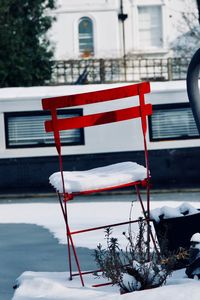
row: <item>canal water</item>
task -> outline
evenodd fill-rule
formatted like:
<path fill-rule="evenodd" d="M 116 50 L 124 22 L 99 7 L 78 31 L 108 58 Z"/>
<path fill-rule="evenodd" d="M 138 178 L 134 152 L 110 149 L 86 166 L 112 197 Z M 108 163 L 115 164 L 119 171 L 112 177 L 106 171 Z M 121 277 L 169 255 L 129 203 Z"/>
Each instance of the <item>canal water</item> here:
<path fill-rule="evenodd" d="M 16 278 L 26 271 L 60 272 L 67 271 L 67 252 L 66 245 L 59 244 L 58 242 L 48 230 L 40 226 L 28 224 L 0 224 L 0 300 L 11 300 L 14 292 L 13 287 L 16 283 Z M 157 193 L 152 195 L 152 201 L 188 201 L 193 202 L 200 201 L 200 192 L 194 192 L 186 193 Z M 82 269 L 88 270 L 96 268 L 92 257 L 95 251 L 85 248 L 77 248 L 78 255 L 82 264 Z M 30 199 L 2 199 L 0 203 L 33 202 L 53 202 L 52 198 Z M 125 200 L 123 201 L 130 201 L 131 197 L 130 195 L 114 195 L 112 200 L 117 201 Z M 92 201 L 105 201 L 109 198 L 105 196 L 92 197 Z M 86 197 L 84 201 L 88 201 Z M 91 201 L 91 196 L 88 200 Z"/>
<path fill-rule="evenodd" d="M 51 234 L 48 230 L 36 225 L 22 224 L 0 224 L 0 300 L 11 300 L 14 292 L 13 286 L 16 284 L 16 278 L 21 275 L 24 271 L 62 272 L 68 270 L 67 267 L 66 245 L 58 244 L 58 241 Z M 81 260 L 83 269 L 95 269 L 92 257 L 93 251 L 86 248 L 77 248 L 77 252 Z"/>

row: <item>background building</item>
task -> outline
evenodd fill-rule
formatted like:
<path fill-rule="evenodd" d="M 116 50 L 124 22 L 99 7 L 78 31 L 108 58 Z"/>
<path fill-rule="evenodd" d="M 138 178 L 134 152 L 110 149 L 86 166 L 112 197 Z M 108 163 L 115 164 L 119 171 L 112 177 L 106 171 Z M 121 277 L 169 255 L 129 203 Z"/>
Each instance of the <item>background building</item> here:
<path fill-rule="evenodd" d="M 57 10 L 54 13 L 57 20 L 54 25 L 50 34 L 51 39 L 55 47 L 55 60 L 62 60 L 93 57 L 96 58 L 114 58 L 126 56 L 167 57 L 172 54 L 170 50 L 172 44 L 181 33 L 188 30 L 187 25 L 183 25 L 182 21 L 184 12 L 188 12 L 188 17 L 197 10 L 195 0 L 99 0 L 58 0 Z"/>

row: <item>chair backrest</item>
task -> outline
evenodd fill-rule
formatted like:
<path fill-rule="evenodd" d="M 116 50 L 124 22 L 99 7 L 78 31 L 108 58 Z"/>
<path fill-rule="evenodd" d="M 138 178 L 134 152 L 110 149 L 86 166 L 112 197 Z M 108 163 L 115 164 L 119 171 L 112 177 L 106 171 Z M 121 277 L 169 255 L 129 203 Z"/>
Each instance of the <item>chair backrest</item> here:
<path fill-rule="evenodd" d="M 136 118 L 141 118 L 142 128 L 145 144 L 145 152 L 146 150 L 146 140 L 145 138 L 147 126 L 146 123 L 146 116 L 151 115 L 152 113 L 152 104 L 145 104 L 144 98 L 144 94 L 149 93 L 150 91 L 150 86 L 149 82 L 141 82 L 143 83 L 133 84 L 129 85 L 120 87 L 97 91 L 78 94 L 72 95 L 61 96 L 49 98 L 42 99 L 43 110 L 49 110 L 51 113 L 52 119 L 45 122 L 45 128 L 46 132 L 53 132 L 56 146 L 59 155 L 61 155 L 60 131 L 86 127 L 90 126 L 94 126 Z M 107 112 L 103 112 L 87 115 L 62 119 L 59 119 L 57 113 L 57 109 L 97 103 L 99 102 L 110 101 L 126 98 L 133 96 L 139 96 L 139 105 L 128 108 L 121 109 Z"/>

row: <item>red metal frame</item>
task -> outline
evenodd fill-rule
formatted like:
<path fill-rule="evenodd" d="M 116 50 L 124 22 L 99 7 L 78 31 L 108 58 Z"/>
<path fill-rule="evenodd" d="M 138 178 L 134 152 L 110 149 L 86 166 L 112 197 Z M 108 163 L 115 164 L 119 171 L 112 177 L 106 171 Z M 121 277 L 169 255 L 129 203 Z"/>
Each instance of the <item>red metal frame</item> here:
<path fill-rule="evenodd" d="M 75 117 L 64 119 L 57 119 L 57 130 L 61 131 L 62 130 L 67 130 L 81 128 L 85 127 L 101 125 L 105 124 L 110 123 L 127 120 L 134 118 L 137 118 L 141 116 L 140 107 L 136 106 L 137 107 L 134 107 L 112 111 L 102 113 L 98 113 L 90 115 Z M 53 130 L 54 125 L 53 121 L 50 120 L 45 122 L 45 128 L 46 132 L 52 132 Z M 152 113 L 152 108 L 150 104 L 146 104 L 143 108 L 143 112 L 145 113 L 145 116 L 153 114 Z"/>
<path fill-rule="evenodd" d="M 139 185 L 143 187 L 146 187 L 147 183 L 147 179 L 144 179 L 144 180 L 132 182 L 125 184 L 118 184 L 120 185 L 105 188 L 101 188 L 97 189 L 84 191 L 78 192 L 73 192 L 72 194 L 68 194 L 67 193 L 68 197 L 65 197 L 65 201 L 67 201 L 74 200 L 72 199 L 76 196 L 84 195 L 88 195 L 100 192 L 109 191 L 117 189 L 120 189 L 128 187 L 133 186 Z"/>
<path fill-rule="evenodd" d="M 147 233 L 148 245 L 150 242 L 150 238 L 152 239 L 155 247 L 156 247 L 155 241 L 150 229 L 150 179 L 148 155 L 146 139 L 147 123 L 146 117 L 152 114 L 152 104 L 145 104 L 144 94 L 149 93 L 150 91 L 150 84 L 147 82 L 143 82 L 138 84 L 133 84 L 126 86 L 104 90 L 79 94 L 48 98 L 43 99 L 42 102 L 43 109 L 51 112 L 52 119 L 45 122 L 45 128 L 46 132 L 53 132 L 55 141 L 56 148 L 58 153 L 62 183 L 63 192 L 58 194 L 61 208 L 65 222 L 68 246 L 68 255 L 70 275 L 70 280 L 74 276 L 79 275 L 83 287 L 84 285 L 83 275 L 94 272 L 95 271 L 82 272 L 72 237 L 72 235 L 100 229 L 138 222 L 138 220 L 130 221 L 90 228 L 73 231 L 71 232 L 69 227 L 67 207 L 67 201 L 72 200 L 75 195 L 88 194 L 130 186 L 135 186 L 138 199 L 141 205 L 145 220 L 147 221 L 148 227 Z M 91 126 L 101 125 L 113 122 L 117 122 L 134 118 L 141 118 L 141 123 L 144 145 L 144 152 L 147 175 L 145 180 L 133 182 L 112 187 L 70 194 L 65 189 L 63 170 L 63 164 L 61 150 L 60 131 Z M 122 99 L 139 95 L 139 106 L 134 106 L 129 108 L 83 116 L 64 119 L 59 119 L 57 113 L 57 109 L 66 107 L 70 107 L 89 104 L 120 99 Z M 145 211 L 144 205 L 140 193 L 139 186 L 145 186 L 146 188 L 147 211 Z M 71 258 L 72 252 L 76 262 L 78 273 L 72 274 L 72 267 Z M 101 284 L 94 286 L 103 286 Z"/>

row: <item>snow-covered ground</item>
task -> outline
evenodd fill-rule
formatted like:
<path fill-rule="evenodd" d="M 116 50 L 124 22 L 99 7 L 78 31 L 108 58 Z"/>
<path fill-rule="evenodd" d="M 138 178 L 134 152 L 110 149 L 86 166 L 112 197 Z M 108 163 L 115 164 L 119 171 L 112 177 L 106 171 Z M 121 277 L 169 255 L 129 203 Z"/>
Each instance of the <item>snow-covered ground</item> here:
<path fill-rule="evenodd" d="M 200 281 L 189 279 L 185 276 L 184 270 L 178 270 L 180 271 L 175 271 L 168 281 L 166 285 L 162 287 L 120 295 L 117 288 L 109 286 L 98 288 L 93 288 L 90 286 L 98 281 L 90 276 L 85 278 L 86 286 L 82 288 L 78 279 L 77 278 L 72 281 L 66 281 L 67 275 L 66 273 L 42 273 L 26 272 L 20 277 L 21 285 L 17 290 L 12 300 L 31 300 L 35 299 L 50 300 L 97 300 L 142 300 L 167 300 L 171 299 L 182 300 L 199 300 L 200 290 Z"/>
<path fill-rule="evenodd" d="M 81 288 L 79 277 L 69 282 L 67 273 L 49 273 L 27 272 L 23 273 L 19 279 L 20 286 L 16 291 L 13 300 L 27 300 L 40 299 L 51 300 L 55 299 L 84 300 L 106 299 L 111 300 L 118 299 L 133 300 L 146 299 L 151 300 L 175 298 L 178 300 L 199 300 L 200 290 L 200 282 L 195 280 L 188 279 L 184 274 L 184 270 L 174 272 L 173 276 L 169 279 L 167 285 L 160 288 L 132 293 L 120 296 L 117 288 L 110 286 L 95 288 L 91 286 L 99 281 L 91 276 L 84 277 L 86 286 Z M 19 223 L 36 224 L 47 228 L 57 238 L 60 243 L 66 243 L 65 228 L 61 212 L 58 203 L 6 203 L 0 205 L 0 223 Z M 69 202 L 68 209 L 70 217 L 71 230 L 75 230 L 85 228 L 92 226 L 99 226 L 129 220 L 131 203 L 126 201 L 108 202 L 103 201 L 93 202 L 91 197 L 91 202 Z M 97 244 L 104 242 L 104 231 L 100 230 L 85 234 L 80 234 L 74 237 L 75 246 L 82 246 L 95 249 Z M 132 209 L 132 218 L 136 218 L 142 216 L 140 204 L 134 201 Z M 123 245 L 122 227 L 116 227 L 113 235 L 118 238 Z M 158 201 L 152 201 L 151 205 L 152 209 L 163 206 L 163 203 Z M 166 206 L 177 207 L 181 204 L 175 201 L 166 202 L 164 203 Z M 195 207 L 199 209 L 199 202 L 190 203 Z M 133 230 L 136 228 L 133 224 Z M 101 283 L 104 280 L 100 279 Z"/>
<path fill-rule="evenodd" d="M 143 216 L 141 207 L 139 202 L 133 201 L 133 208 L 130 201 L 126 201 L 116 202 L 112 201 L 110 202 L 106 201 L 93 202 L 91 196 L 91 201 L 75 202 L 72 201 L 68 202 L 68 212 L 71 231 L 82 229 L 127 221 L 129 221 L 130 211 L 132 211 L 132 219 L 136 219 L 141 216 Z M 12 224 L 16 223 L 35 224 L 43 227 L 49 230 L 60 243 L 65 244 L 66 240 L 65 226 L 59 203 L 13 203 L 11 204 L 1 204 L 0 215 L 0 223 L 8 223 Z M 91 249 L 95 249 L 98 243 L 104 243 L 104 230 L 98 230 L 92 232 L 76 235 L 73 238 L 76 246 L 81 247 L 86 247 Z M 123 245 L 122 232 L 126 231 L 127 225 L 113 228 L 113 235 L 118 238 Z M 174 201 L 165 201 L 164 203 L 165 207 L 169 207 L 176 208 L 180 206 L 180 202 Z M 155 201 L 151 201 L 151 209 L 163 207 L 163 202 Z M 200 205 L 199 202 L 193 202 L 192 205 L 198 209 Z M 132 224 L 133 230 L 137 228 L 137 225 Z"/>

